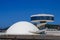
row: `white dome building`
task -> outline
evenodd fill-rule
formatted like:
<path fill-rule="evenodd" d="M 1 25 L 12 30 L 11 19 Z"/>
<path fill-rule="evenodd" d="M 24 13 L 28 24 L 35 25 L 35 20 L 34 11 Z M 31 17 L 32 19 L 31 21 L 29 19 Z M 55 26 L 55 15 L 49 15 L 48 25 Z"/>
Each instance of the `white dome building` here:
<path fill-rule="evenodd" d="M 39 30 L 36 26 L 31 23 L 24 21 L 20 21 L 22 22 L 18 22 L 12 25 L 6 32 L 6 34 L 11 35 L 24 35 L 35 34 L 31 32 L 35 32 Z"/>

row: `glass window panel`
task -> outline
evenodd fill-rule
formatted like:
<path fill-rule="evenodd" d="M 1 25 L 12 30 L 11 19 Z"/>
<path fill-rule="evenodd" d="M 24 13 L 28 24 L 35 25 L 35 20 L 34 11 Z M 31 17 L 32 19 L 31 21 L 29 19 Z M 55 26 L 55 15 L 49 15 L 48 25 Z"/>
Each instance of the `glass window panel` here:
<path fill-rule="evenodd" d="M 54 17 L 48 16 L 34 16 L 36 17 L 31 17 L 31 20 L 54 20 Z"/>

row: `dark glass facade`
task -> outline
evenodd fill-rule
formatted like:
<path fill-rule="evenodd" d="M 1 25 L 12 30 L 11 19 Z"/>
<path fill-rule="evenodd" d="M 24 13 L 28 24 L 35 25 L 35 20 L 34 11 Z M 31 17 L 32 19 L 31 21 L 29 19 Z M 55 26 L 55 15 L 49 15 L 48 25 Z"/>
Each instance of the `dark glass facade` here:
<path fill-rule="evenodd" d="M 60 30 L 60 25 L 50 24 L 46 24 L 45 27 L 49 29 L 56 29 Z"/>
<path fill-rule="evenodd" d="M 32 19 L 30 20 L 54 20 L 54 17 L 50 16 L 35 16 L 30 18 Z"/>

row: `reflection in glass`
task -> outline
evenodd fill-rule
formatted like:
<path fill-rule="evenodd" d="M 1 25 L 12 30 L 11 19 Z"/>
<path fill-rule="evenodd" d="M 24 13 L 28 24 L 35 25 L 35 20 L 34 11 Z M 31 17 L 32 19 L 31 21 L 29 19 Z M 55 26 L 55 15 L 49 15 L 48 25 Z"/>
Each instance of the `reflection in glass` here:
<path fill-rule="evenodd" d="M 54 20 L 54 17 L 50 16 L 34 16 L 36 17 L 31 17 L 31 20 Z"/>

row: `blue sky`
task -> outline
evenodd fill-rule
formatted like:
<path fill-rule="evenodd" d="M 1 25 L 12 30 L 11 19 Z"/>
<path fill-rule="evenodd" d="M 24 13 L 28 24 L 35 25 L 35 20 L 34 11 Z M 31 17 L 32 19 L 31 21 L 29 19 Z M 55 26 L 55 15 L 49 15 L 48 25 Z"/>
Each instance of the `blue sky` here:
<path fill-rule="evenodd" d="M 42 13 L 51 14 L 55 15 L 55 20 L 53 21 L 56 21 L 52 23 L 56 24 L 60 24 L 60 0 L 0 0 L 0 28 L 5 28 L 10 26 L 15 23 L 19 21 L 29 21 L 30 23 L 30 16 L 34 14 L 41 14 Z"/>

